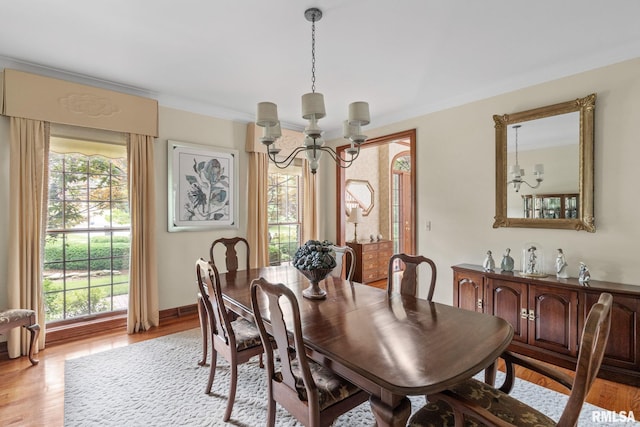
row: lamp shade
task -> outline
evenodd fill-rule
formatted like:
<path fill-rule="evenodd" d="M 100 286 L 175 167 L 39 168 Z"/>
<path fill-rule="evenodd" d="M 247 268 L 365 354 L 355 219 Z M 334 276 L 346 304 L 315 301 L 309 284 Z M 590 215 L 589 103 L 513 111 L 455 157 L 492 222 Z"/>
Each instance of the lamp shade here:
<path fill-rule="evenodd" d="M 280 124 L 279 120 L 274 126 L 265 126 L 263 130 L 263 137 L 261 138 L 261 142 L 267 145 L 271 144 L 276 141 L 276 139 L 280 138 L 282 135 Z"/>
<path fill-rule="evenodd" d="M 363 218 L 362 215 L 362 209 L 358 206 L 350 210 L 351 211 L 348 220 L 348 222 L 353 223 L 362 223 Z"/>
<path fill-rule="evenodd" d="M 263 127 L 268 126 L 275 126 L 279 122 L 278 118 L 277 109 L 277 104 L 270 102 L 260 102 L 257 106 L 257 115 L 256 124 Z"/>
<path fill-rule="evenodd" d="M 364 126 L 370 124 L 370 119 L 369 106 L 367 102 L 363 102 L 354 102 L 349 105 L 349 124 L 355 125 L 359 125 Z"/>
<path fill-rule="evenodd" d="M 307 120 L 314 118 L 317 120 L 322 118 L 326 116 L 323 94 L 319 93 L 311 92 L 313 93 L 307 93 L 302 96 L 302 117 Z"/>

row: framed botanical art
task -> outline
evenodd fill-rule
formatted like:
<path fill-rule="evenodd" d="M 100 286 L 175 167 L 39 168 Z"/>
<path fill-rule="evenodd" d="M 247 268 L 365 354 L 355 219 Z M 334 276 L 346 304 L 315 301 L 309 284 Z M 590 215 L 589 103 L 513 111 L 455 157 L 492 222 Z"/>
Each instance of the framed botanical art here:
<path fill-rule="evenodd" d="M 168 145 L 168 231 L 189 231 L 220 228 L 238 228 L 238 150 L 187 143 L 169 140 Z"/>

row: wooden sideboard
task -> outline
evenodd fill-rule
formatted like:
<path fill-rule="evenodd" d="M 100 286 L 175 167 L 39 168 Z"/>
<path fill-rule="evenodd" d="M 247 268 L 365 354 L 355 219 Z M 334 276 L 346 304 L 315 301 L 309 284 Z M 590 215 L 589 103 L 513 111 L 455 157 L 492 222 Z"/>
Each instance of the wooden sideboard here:
<path fill-rule="evenodd" d="M 367 283 L 376 281 L 386 279 L 388 274 L 388 264 L 393 252 L 393 242 L 389 240 L 383 240 L 371 242 L 367 241 L 351 242 L 347 242 L 347 245 L 353 249 L 355 253 L 355 267 L 352 280 L 362 283 Z"/>
<path fill-rule="evenodd" d="M 612 322 L 610 334 L 599 376 L 603 378 L 640 387 L 640 286 L 592 280 L 584 287 L 575 278 L 559 279 L 552 275 L 542 278 L 532 278 L 520 276 L 519 272 L 485 272 L 480 265 L 462 264 L 452 267 L 454 276 L 454 305 L 465 309 L 493 314 L 510 322 L 514 328 L 514 337 L 509 349 L 525 355 L 570 369 L 575 369 L 579 342 L 584 323 L 591 306 L 597 302 L 600 293 L 607 292 L 613 295 Z"/>

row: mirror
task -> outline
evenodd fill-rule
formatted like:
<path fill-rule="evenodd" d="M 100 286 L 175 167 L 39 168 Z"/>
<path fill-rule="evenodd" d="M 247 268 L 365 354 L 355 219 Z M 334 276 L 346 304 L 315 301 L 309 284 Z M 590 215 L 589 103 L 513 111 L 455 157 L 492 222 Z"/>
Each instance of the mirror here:
<path fill-rule="evenodd" d="M 345 190 L 345 201 L 346 213 L 348 216 L 352 209 L 356 207 L 360 207 L 362 211 L 362 216 L 368 216 L 374 205 L 374 190 L 367 180 L 350 179 L 346 181 Z"/>
<path fill-rule="evenodd" d="M 336 197 L 337 241 L 340 246 L 346 244 L 347 227 L 354 225 L 347 223 L 347 215 L 353 203 L 351 196 L 359 197 L 363 213 L 368 212 L 362 223 L 358 223 L 357 234 L 364 240 L 369 241 L 371 236 L 382 235 L 381 240 L 392 240 L 394 253 L 402 252 L 414 255 L 416 246 L 416 199 L 415 164 L 416 142 L 416 130 L 412 129 L 407 131 L 370 139 L 361 145 L 359 157 L 348 169 L 336 168 L 336 180 L 337 190 Z M 337 153 L 341 155 L 350 145 L 336 147 Z M 352 237 L 355 231 L 351 228 L 348 234 Z"/>
<path fill-rule="evenodd" d="M 568 229 L 595 231 L 593 212 L 594 116 L 596 95 L 592 94 L 583 98 L 511 114 L 494 115 L 496 138 L 496 215 L 493 227 L 518 227 Z"/>

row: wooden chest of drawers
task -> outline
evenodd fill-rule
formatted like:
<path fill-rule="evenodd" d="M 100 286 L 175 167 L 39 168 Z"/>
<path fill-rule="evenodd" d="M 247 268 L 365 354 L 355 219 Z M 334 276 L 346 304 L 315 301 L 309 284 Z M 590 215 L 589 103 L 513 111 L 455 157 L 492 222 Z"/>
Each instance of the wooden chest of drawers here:
<path fill-rule="evenodd" d="M 354 250 L 356 259 L 354 272 L 352 280 L 362 283 L 367 283 L 385 279 L 387 278 L 388 270 L 388 263 L 393 253 L 393 242 L 389 240 L 383 240 L 372 242 L 365 241 L 355 242 L 349 242 L 346 244 Z"/>

